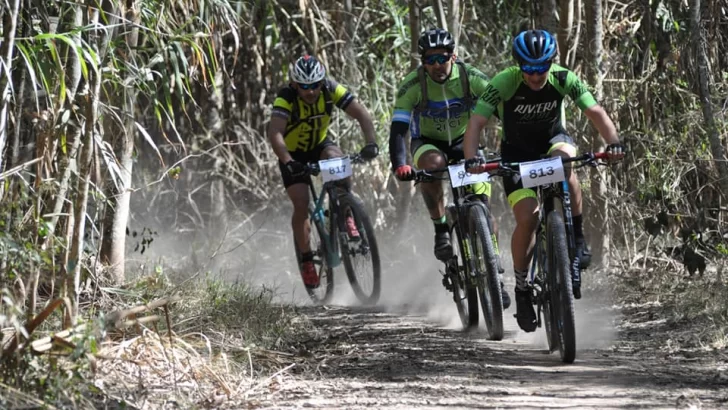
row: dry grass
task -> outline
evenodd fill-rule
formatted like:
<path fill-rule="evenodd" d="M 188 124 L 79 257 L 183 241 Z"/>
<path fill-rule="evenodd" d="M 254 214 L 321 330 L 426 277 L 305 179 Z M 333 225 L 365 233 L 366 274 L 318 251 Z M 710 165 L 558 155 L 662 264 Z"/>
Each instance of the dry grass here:
<path fill-rule="evenodd" d="M 34 331 L 28 340 L 21 337 L 13 356 L 4 356 L 4 366 L 14 365 L 23 370 L 5 378 L 5 384 L 0 384 L 0 408 L 21 408 L 43 406 L 50 408 L 91 408 L 95 407 L 153 409 L 164 408 L 175 403 L 180 408 L 247 408 L 257 395 L 265 394 L 290 370 L 296 366 L 297 354 L 290 341 L 308 326 L 294 311 L 286 307 L 272 305 L 272 292 L 208 278 L 189 282 L 180 287 L 164 285 L 147 279 L 103 297 L 105 310 L 115 307 L 111 312 L 92 318 L 88 310 L 86 323 L 67 330 L 52 332 Z"/>
<path fill-rule="evenodd" d="M 104 358 L 104 363 L 100 365 L 94 383 L 107 397 L 135 408 L 162 408 L 173 401 L 183 408 L 203 407 L 228 408 L 243 408 L 259 394 L 265 393 L 270 388 L 267 384 L 296 364 L 275 360 L 256 360 L 256 358 L 274 354 L 254 348 L 241 348 L 230 345 L 214 347 L 215 342 L 203 334 L 189 334 L 185 336 L 164 335 L 145 328 L 141 335 L 121 341 L 105 343 L 98 356 Z M 248 356 L 247 365 L 235 358 L 242 353 Z M 273 363 L 281 368 L 270 367 Z M 261 374 L 273 373 L 266 377 Z"/>

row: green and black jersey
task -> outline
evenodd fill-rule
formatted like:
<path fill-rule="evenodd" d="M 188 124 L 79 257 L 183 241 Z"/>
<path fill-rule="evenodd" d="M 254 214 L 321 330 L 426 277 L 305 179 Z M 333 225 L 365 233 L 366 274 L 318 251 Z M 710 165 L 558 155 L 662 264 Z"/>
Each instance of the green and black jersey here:
<path fill-rule="evenodd" d="M 392 124 L 393 128 L 403 128 L 405 133 L 408 126 L 412 139 L 423 138 L 452 143 L 463 136 L 476 98 L 484 92 L 488 83 L 488 77 L 478 69 L 468 64 L 458 62 L 452 65 L 452 70 L 450 75 L 444 83 L 437 83 L 425 74 L 426 94 L 427 101 L 422 106 L 423 92 L 417 70 L 410 72 L 399 85 L 395 103 Z M 399 134 L 393 139 L 390 135 L 390 154 L 394 167 L 405 164 L 406 153 L 404 141 Z M 470 89 L 465 92 L 461 75 L 467 75 L 467 82 Z"/>
<path fill-rule="evenodd" d="M 460 78 L 462 65 L 453 63 L 451 74 L 445 82 L 441 84 L 434 81 L 426 74 L 427 98 L 426 109 L 421 112 L 415 112 L 422 98 L 422 88 L 419 81 L 417 69 L 413 71 L 406 76 L 399 86 L 392 121 L 410 124 L 410 131 L 412 138 L 424 137 L 444 141 L 453 140 L 464 134 L 469 117 L 467 114 L 473 107 L 465 107 L 464 100 L 465 93 Z M 470 86 L 469 92 L 476 96 L 484 92 L 489 79 L 479 70 L 468 64 L 464 64 Z"/>
<path fill-rule="evenodd" d="M 554 63 L 550 70 L 546 85 L 540 90 L 534 91 L 524 82 L 523 75 L 518 66 L 507 68 L 495 76 L 478 99 L 474 112 L 488 118 L 497 112 L 503 124 L 503 141 L 514 147 L 520 147 L 528 151 L 539 142 L 565 132 L 563 102 L 564 98 L 568 95 L 582 111 L 597 104 L 596 100 L 583 82 L 571 71 Z"/>

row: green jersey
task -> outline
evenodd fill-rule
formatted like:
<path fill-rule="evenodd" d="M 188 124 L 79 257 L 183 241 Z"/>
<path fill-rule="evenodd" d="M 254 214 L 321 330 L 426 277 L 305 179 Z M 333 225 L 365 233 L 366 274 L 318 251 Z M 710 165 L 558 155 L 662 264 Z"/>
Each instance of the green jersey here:
<path fill-rule="evenodd" d="M 416 138 L 423 137 L 436 140 L 453 141 L 462 136 L 466 129 L 472 107 L 467 106 L 464 92 L 460 76 L 467 74 L 470 90 L 470 95 L 478 96 L 485 92 L 489 79 L 479 70 L 468 64 L 453 63 L 450 77 L 442 84 L 433 81 L 428 75 L 425 75 L 427 100 L 423 110 L 419 109 L 423 94 L 417 70 L 413 71 L 406 76 L 399 86 L 393 114 L 393 122 L 401 122 L 409 125 L 411 137 Z M 466 73 L 461 72 L 464 66 Z"/>
<path fill-rule="evenodd" d="M 515 146 L 530 147 L 537 140 L 565 133 L 564 120 L 563 99 L 568 95 L 582 111 L 597 104 L 596 100 L 583 82 L 571 71 L 554 63 L 549 72 L 546 85 L 540 90 L 534 91 L 525 83 L 520 68 L 516 66 L 505 69 L 494 77 L 479 98 L 474 113 L 490 118 L 496 111 L 503 124 L 503 141 Z"/>

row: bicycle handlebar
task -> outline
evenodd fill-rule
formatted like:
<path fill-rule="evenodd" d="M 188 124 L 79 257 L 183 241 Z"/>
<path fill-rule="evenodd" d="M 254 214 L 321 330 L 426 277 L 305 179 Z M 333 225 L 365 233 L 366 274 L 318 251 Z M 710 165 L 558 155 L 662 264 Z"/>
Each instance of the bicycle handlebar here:
<path fill-rule="evenodd" d="M 495 176 L 510 175 L 520 173 L 519 167 L 520 163 L 518 162 L 509 163 L 499 162 L 487 162 L 487 163 L 479 165 L 481 172 L 488 172 Z M 562 158 L 562 163 L 581 162 L 582 163 L 573 167 L 574 168 L 578 168 L 589 165 L 607 165 L 595 161 L 608 158 L 608 153 L 604 152 L 594 153 L 588 152 L 579 156 L 567 158 Z"/>
<path fill-rule="evenodd" d="M 449 171 L 449 166 L 444 167 L 432 169 L 425 169 L 415 170 L 413 174 L 411 179 L 407 179 L 407 181 L 415 181 L 416 183 L 423 182 L 431 182 L 437 180 L 448 180 L 448 176 L 438 176 L 433 174 L 443 173 Z M 493 158 L 486 161 L 486 165 L 495 164 L 500 163 L 500 157 L 496 157 L 498 158 Z M 466 162 L 462 160 L 457 162 L 448 165 L 456 165 Z"/>
<path fill-rule="evenodd" d="M 310 162 L 306 164 L 309 174 L 313 176 L 317 176 L 320 172 L 320 164 L 317 162 Z M 343 156 L 349 158 L 352 164 L 359 164 L 367 162 L 358 152 L 354 154 L 346 155 Z M 329 159 L 334 159 L 333 157 Z"/>

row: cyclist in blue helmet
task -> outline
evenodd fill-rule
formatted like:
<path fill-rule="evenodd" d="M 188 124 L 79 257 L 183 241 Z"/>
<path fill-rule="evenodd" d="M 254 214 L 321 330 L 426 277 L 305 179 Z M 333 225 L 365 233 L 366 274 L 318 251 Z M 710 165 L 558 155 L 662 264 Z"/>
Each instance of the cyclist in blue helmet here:
<path fill-rule="evenodd" d="M 577 153 L 576 145 L 565 129 L 563 101 L 567 95 L 593 124 L 607 144 L 611 160 L 618 160 L 624 156 L 624 150 L 613 122 L 605 111 L 597 102 L 584 83 L 571 71 L 554 63 L 558 50 L 555 38 L 546 30 L 526 30 L 514 37 L 512 53 L 517 65 L 506 69 L 495 76 L 480 97 L 468 124 L 464 137 L 465 158 L 471 159 L 476 156 L 478 145 L 478 137 L 488 120 L 496 111 L 502 123 L 501 157 L 504 162 L 522 162 L 540 159 L 545 154 L 553 156 L 572 157 Z M 538 220 L 536 193 L 533 189 L 523 187 L 521 180 L 504 178 L 504 189 L 516 220 L 511 246 L 516 280 L 515 292 L 518 324 L 526 333 L 536 330 L 537 321 L 530 295 L 526 287 L 526 277 L 535 244 L 535 236 Z M 582 195 L 577 175 L 565 167 L 572 200 L 573 219 L 577 250 L 582 268 L 586 268 L 590 264 L 591 257 L 583 234 Z M 471 172 L 478 172 L 476 168 L 471 168 Z"/>

